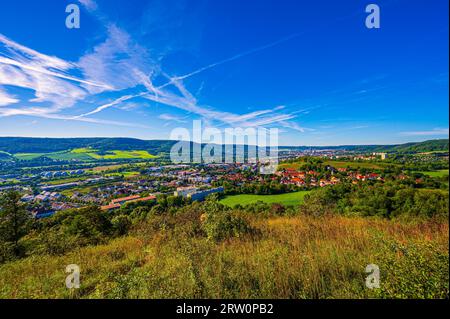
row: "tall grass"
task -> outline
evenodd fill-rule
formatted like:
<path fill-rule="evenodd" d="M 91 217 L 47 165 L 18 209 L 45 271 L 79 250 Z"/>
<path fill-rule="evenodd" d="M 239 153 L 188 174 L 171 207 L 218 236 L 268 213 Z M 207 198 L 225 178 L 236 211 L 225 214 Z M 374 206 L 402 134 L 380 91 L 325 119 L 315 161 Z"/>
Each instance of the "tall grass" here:
<path fill-rule="evenodd" d="M 114 240 L 107 245 L 82 248 L 61 257 L 47 256 L 33 257 L 0 266 L 0 298 L 444 298 L 448 297 L 449 273 L 448 269 L 449 233 L 448 223 L 428 221 L 415 224 L 376 219 L 333 216 L 316 217 L 298 216 L 290 217 L 255 218 L 251 222 L 253 227 L 259 230 L 257 234 L 216 242 L 201 236 L 194 236 L 188 232 L 174 232 L 155 229 L 149 225 L 143 225 L 130 236 Z M 65 267 L 69 264 L 78 264 L 81 269 L 81 289 L 71 291 L 65 287 Z M 365 266 L 373 263 L 380 267 L 380 288 L 371 290 L 365 286 Z"/>

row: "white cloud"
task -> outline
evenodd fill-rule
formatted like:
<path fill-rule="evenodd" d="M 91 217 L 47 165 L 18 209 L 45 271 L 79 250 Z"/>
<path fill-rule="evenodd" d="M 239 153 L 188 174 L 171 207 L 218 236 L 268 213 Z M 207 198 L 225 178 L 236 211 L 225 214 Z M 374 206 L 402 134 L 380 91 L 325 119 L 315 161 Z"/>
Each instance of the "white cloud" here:
<path fill-rule="evenodd" d="M 77 116 L 74 118 L 79 118 L 84 117 L 95 114 L 113 106 L 115 106 L 123 102 L 131 99 L 137 97 L 144 95 L 142 94 L 138 94 L 136 95 L 129 95 L 123 96 L 107 104 L 102 105 L 98 107 L 92 111 Z"/>
<path fill-rule="evenodd" d="M 168 76 L 161 69 L 160 61 L 154 59 L 146 48 L 140 45 L 126 32 L 114 24 L 106 23 L 106 39 L 91 49 L 75 63 L 40 53 L 17 43 L 0 34 L 0 85 L 10 85 L 33 90 L 36 97 L 27 102 L 32 106 L 19 109 L 3 109 L 0 116 L 26 115 L 66 120 L 97 121 L 87 117 L 137 97 L 143 98 L 201 116 L 206 121 L 215 121 L 234 126 L 250 127 L 276 124 L 298 131 L 305 130 L 295 123 L 288 122 L 296 117 L 295 113 L 288 114 L 282 113 L 285 107 L 279 106 L 269 109 L 260 110 L 244 114 L 238 114 L 217 110 L 210 106 L 200 105 L 195 96 L 185 87 L 183 80 L 207 70 L 256 52 L 290 39 L 289 37 L 209 65 L 181 76 Z M 113 101 L 99 106 L 89 112 L 76 116 L 61 116 L 62 111 L 91 96 L 108 91 L 122 91 L 143 86 L 147 90 L 136 94 L 126 94 Z M 106 20 L 98 11 L 96 2 L 92 0 L 79 0 L 87 9 Z M 0 97 L 0 103 L 6 105 L 19 101 L 3 93 Z M 168 83 L 156 87 L 152 81 L 158 76 L 167 77 Z M 45 102 L 51 105 L 46 107 L 32 104 Z M 169 119 L 169 114 L 161 114 L 161 119 Z M 81 73 L 82 77 L 75 77 L 73 72 Z M 171 120 L 177 121 L 176 116 L 170 116 Z"/>
<path fill-rule="evenodd" d="M 149 126 L 136 123 L 123 122 L 108 120 L 90 118 L 82 117 L 69 116 L 58 114 L 48 113 L 45 109 L 39 108 L 14 109 L 12 108 L 0 108 L 0 117 L 17 116 L 29 116 L 57 120 L 77 121 L 90 123 L 110 125 L 123 126 L 127 127 L 150 128 Z"/>
<path fill-rule="evenodd" d="M 96 2 L 93 0 L 79 0 L 79 1 L 87 10 L 92 12 L 93 11 L 97 10 L 98 7 Z"/>
<path fill-rule="evenodd" d="M 449 135 L 449 129 L 447 128 L 433 128 L 435 129 L 424 131 L 414 131 L 402 132 L 399 134 L 406 136 L 432 136 Z"/>
<path fill-rule="evenodd" d="M 10 95 L 6 92 L 1 89 L 1 86 L 0 88 L 0 107 L 12 104 L 19 102 L 19 100 L 14 97 Z"/>
<path fill-rule="evenodd" d="M 180 123 L 187 123 L 185 122 L 187 121 L 182 118 L 174 115 L 168 114 L 160 114 L 158 117 L 159 119 L 167 121 L 174 121 Z"/>
<path fill-rule="evenodd" d="M 34 108 L 44 113 L 56 113 L 63 109 L 71 107 L 77 102 L 84 99 L 89 93 L 86 88 L 95 87 L 105 91 L 112 88 L 108 85 L 72 76 L 66 72 L 75 68 L 76 64 L 43 54 L 17 43 L 0 34 L 0 85 L 8 85 L 32 90 L 35 97 L 26 103 L 41 103 L 45 102 L 50 105 L 46 108 Z"/>
<path fill-rule="evenodd" d="M 116 90 L 122 90 L 143 84 L 143 77 L 148 77 L 157 72 L 159 68 L 157 64 L 153 62 L 147 50 L 133 41 L 129 34 L 112 24 L 107 27 L 107 36 L 106 40 L 98 45 L 81 57 L 77 65 L 86 77 L 88 81 L 106 83 Z M 102 89 L 95 89 L 90 93 L 100 93 Z"/>

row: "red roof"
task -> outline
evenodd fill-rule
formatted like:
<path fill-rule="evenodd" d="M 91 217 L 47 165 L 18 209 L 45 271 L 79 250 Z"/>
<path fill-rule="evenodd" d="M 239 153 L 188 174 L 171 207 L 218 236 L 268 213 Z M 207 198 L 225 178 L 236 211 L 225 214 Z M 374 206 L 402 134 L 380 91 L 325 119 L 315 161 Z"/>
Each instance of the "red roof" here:
<path fill-rule="evenodd" d="M 113 200 L 109 205 L 101 206 L 101 210 L 109 210 L 122 207 L 121 206 L 120 203 L 125 201 L 126 202 L 137 202 L 144 201 L 155 200 L 156 198 L 156 196 L 152 195 L 146 197 L 142 197 L 142 198 L 136 195 L 134 196 L 130 196 L 118 199 Z"/>
<path fill-rule="evenodd" d="M 132 195 L 134 196 L 131 196 L 115 199 L 110 202 L 113 203 L 118 203 L 126 201 L 128 201 L 140 198 L 140 196 L 136 195 Z"/>
<path fill-rule="evenodd" d="M 150 195 L 150 196 L 139 198 L 132 200 L 128 201 L 131 202 L 135 202 L 144 201 L 155 200 L 156 198 L 156 196 Z"/>
<path fill-rule="evenodd" d="M 101 206 L 101 210 L 109 210 L 117 208 L 120 208 L 120 204 L 108 204 L 110 205 Z"/>

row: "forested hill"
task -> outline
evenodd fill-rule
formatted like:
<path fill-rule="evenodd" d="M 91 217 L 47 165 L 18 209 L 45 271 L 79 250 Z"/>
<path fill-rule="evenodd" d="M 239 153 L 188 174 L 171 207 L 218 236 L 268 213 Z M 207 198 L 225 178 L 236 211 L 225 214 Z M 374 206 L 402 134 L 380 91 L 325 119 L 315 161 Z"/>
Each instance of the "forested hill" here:
<path fill-rule="evenodd" d="M 422 152 L 445 151 L 449 151 L 449 139 L 437 139 L 435 140 L 430 140 L 422 142 L 416 142 L 397 145 L 383 145 L 374 147 L 374 151 L 379 152 L 394 152 L 411 153 Z"/>
<path fill-rule="evenodd" d="M 419 152 L 442 151 L 448 151 L 449 149 L 449 139 L 442 139 L 438 140 L 431 140 L 420 143 L 409 143 L 401 145 L 399 145 L 394 148 L 396 151 L 407 152 Z"/>
<path fill-rule="evenodd" d="M 422 152 L 445 151 L 449 152 L 449 139 L 438 139 L 434 140 L 430 140 L 422 142 L 412 142 L 403 144 L 387 145 L 352 145 L 330 146 L 313 147 L 309 146 L 289 147 L 283 147 L 281 148 L 294 149 L 314 149 L 318 150 L 323 149 L 343 149 L 351 151 L 360 152 L 394 152 L 411 153 Z"/>
<path fill-rule="evenodd" d="M 62 151 L 79 148 L 85 148 L 90 147 L 101 151 L 106 150 L 146 150 L 153 154 L 157 154 L 161 152 L 168 152 L 175 142 L 168 140 L 144 140 L 129 138 L 35 138 L 13 137 L 0 137 L 0 151 L 2 151 L 13 154 L 20 153 L 46 153 Z"/>
<path fill-rule="evenodd" d="M 0 152 L 4 152 L 13 154 L 20 153 L 45 153 L 63 151 L 72 149 L 89 147 L 100 150 L 146 150 L 153 154 L 157 154 L 163 152 L 169 152 L 175 141 L 167 140 L 143 140 L 131 138 L 39 138 L 17 137 L 0 137 Z M 311 148 L 316 149 L 344 149 L 363 152 L 418 152 L 445 151 L 449 150 L 449 139 L 440 139 L 438 140 L 433 140 L 395 145 L 353 145 L 313 147 L 306 146 L 298 147 L 281 147 L 292 149 L 307 149 Z"/>

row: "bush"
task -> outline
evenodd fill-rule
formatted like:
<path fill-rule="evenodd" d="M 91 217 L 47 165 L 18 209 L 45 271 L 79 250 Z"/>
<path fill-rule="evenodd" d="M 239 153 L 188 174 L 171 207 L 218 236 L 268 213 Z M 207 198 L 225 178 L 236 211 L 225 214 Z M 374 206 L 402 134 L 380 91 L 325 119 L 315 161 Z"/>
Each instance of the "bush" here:
<path fill-rule="evenodd" d="M 117 236 L 121 236 L 126 234 L 130 228 L 132 224 L 131 220 L 128 216 L 124 215 L 120 215 L 115 217 L 111 220 L 114 231 L 114 232 Z"/>
<path fill-rule="evenodd" d="M 79 246 L 81 242 L 77 240 L 78 238 L 70 235 L 64 232 L 64 230 L 56 227 L 49 229 L 45 229 L 40 232 L 36 233 L 30 233 L 24 240 L 27 246 L 27 253 L 30 255 L 41 255 L 45 254 L 54 255 L 62 255 L 70 251 Z"/>
<path fill-rule="evenodd" d="M 248 222 L 248 221 L 241 217 L 236 215 L 233 211 L 223 211 L 225 212 L 213 213 L 209 213 L 205 214 L 204 222 L 202 226 L 206 233 L 208 238 L 213 240 L 218 241 L 226 239 L 233 237 L 240 237 L 244 235 L 254 233 L 253 229 Z"/>
<path fill-rule="evenodd" d="M 8 242 L 0 241 L 0 264 L 13 260 L 15 257 L 14 248 L 14 244 L 10 242 Z"/>

